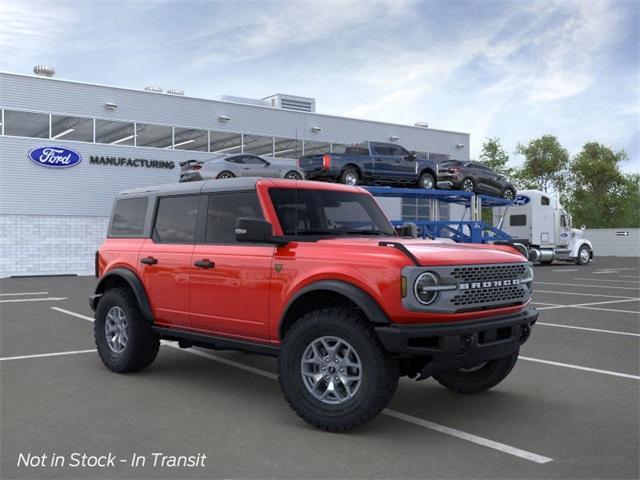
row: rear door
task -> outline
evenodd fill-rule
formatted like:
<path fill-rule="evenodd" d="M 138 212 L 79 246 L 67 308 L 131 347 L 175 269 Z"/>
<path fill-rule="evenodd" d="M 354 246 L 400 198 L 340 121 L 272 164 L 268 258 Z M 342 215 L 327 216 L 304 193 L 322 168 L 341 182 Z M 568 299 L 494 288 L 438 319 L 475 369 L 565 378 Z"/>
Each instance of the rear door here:
<path fill-rule="evenodd" d="M 387 180 L 394 178 L 394 165 L 396 161 L 396 157 L 394 155 L 394 150 L 389 145 L 376 143 L 371 143 L 371 152 L 374 164 L 373 173 L 374 177 Z"/>
<path fill-rule="evenodd" d="M 147 291 L 156 324 L 183 328 L 190 326 L 189 303 L 190 292 L 189 277 L 191 269 L 191 258 L 195 244 L 196 222 L 201 197 L 197 195 L 164 196 L 158 199 L 152 233 L 152 238 L 145 240 L 139 255 L 142 280 Z"/>
<path fill-rule="evenodd" d="M 235 224 L 238 217 L 263 218 L 262 212 L 255 190 L 241 192 L 221 192 L 208 194 L 204 238 L 204 243 L 196 245 L 190 258 L 191 298 L 191 319 L 194 328 L 207 333 L 233 336 L 247 339 L 268 340 L 269 293 L 274 246 L 261 244 L 257 245 L 235 242 Z"/>

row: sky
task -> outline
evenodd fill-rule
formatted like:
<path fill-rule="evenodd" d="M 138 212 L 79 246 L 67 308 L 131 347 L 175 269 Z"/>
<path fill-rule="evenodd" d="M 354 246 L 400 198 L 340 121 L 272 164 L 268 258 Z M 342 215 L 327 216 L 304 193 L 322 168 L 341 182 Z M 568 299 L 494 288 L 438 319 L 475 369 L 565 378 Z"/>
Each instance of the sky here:
<path fill-rule="evenodd" d="M 408 125 L 423 121 L 433 128 L 471 133 L 471 156 L 476 158 L 486 137 L 499 137 L 516 166 L 523 159 L 515 154 L 517 144 L 545 134 L 554 134 L 573 156 L 586 141 L 596 141 L 627 153 L 630 159 L 622 165 L 624 171 L 640 173 L 640 0 L 492 1 L 327 0 L 323 1 L 130 1 L 0 0 L 0 71 L 30 74 L 35 64 L 53 65 L 59 78 L 139 89 L 150 84 L 184 90 L 188 96 L 211 98 L 227 95 L 262 98 L 277 92 L 316 98 L 318 112 Z"/>

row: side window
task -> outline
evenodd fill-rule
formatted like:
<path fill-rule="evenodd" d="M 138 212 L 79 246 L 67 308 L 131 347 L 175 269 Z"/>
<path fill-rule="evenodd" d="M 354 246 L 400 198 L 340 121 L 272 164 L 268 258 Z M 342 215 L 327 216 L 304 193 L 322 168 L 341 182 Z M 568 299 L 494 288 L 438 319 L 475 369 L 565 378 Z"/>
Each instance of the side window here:
<path fill-rule="evenodd" d="M 520 215 L 511 215 L 510 218 L 510 226 L 526 226 L 527 219 L 526 215 L 522 214 L 518 214 Z"/>
<path fill-rule="evenodd" d="M 243 159 L 245 158 L 242 156 L 234 156 L 226 159 L 226 161 L 232 163 L 236 163 L 240 164 L 245 163 Z"/>
<path fill-rule="evenodd" d="M 265 164 L 265 161 L 258 157 L 254 156 L 244 156 L 243 158 L 243 162 L 241 163 L 257 165 L 261 165 Z"/>
<path fill-rule="evenodd" d="M 373 144 L 373 148 L 374 154 L 379 155 L 390 155 L 392 154 L 392 150 L 388 147 L 386 145 L 378 144 Z"/>
<path fill-rule="evenodd" d="M 541 199 L 541 205 L 547 206 L 545 205 L 550 205 L 550 199 L 548 197 L 544 196 L 542 196 Z"/>
<path fill-rule="evenodd" d="M 560 219 L 561 221 L 561 226 L 563 227 L 567 227 L 566 215 L 562 214 Z"/>
<path fill-rule="evenodd" d="M 148 197 L 139 197 L 137 198 L 128 198 L 118 200 L 115 207 L 110 232 L 110 236 L 115 237 L 140 237 L 143 233 L 148 201 Z"/>
<path fill-rule="evenodd" d="M 191 195 L 187 196 L 181 196 L 160 198 L 156 218 L 155 227 L 153 233 L 153 240 L 157 243 L 164 243 L 187 244 L 195 242 L 196 221 L 200 199 L 200 195 Z"/>
<path fill-rule="evenodd" d="M 217 193 L 209 195 L 207 215 L 206 236 L 206 243 L 221 244 L 231 244 L 236 243 L 235 234 L 235 230 L 236 222 L 239 217 L 256 218 L 263 218 L 263 216 L 257 195 L 255 191 L 241 192 Z"/>
<path fill-rule="evenodd" d="M 392 151 L 392 153 L 391 154 L 395 156 L 406 157 L 409 155 L 409 152 L 402 147 L 400 146 L 389 147 Z"/>

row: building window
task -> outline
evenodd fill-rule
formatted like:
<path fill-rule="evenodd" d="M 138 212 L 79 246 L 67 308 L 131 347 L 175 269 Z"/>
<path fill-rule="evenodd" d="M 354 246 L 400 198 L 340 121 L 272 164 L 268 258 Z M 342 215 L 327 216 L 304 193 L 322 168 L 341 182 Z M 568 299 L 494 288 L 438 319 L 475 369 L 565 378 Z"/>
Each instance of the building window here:
<path fill-rule="evenodd" d="M 321 142 L 304 140 L 304 155 L 312 155 L 328 153 L 331 151 L 331 144 L 326 142 Z"/>
<path fill-rule="evenodd" d="M 136 146 L 152 147 L 159 148 L 171 148 L 173 144 L 173 132 L 171 127 L 156 125 L 136 123 Z"/>
<path fill-rule="evenodd" d="M 204 152 L 208 151 L 208 133 L 206 130 L 202 130 L 183 128 L 176 127 L 174 130 L 174 148 L 181 150 L 204 151 Z"/>
<path fill-rule="evenodd" d="M 210 131 L 210 152 L 224 154 L 236 154 L 242 152 L 242 135 L 235 133 Z"/>
<path fill-rule="evenodd" d="M 299 140 L 275 137 L 274 140 L 274 157 L 286 158 L 290 158 L 295 159 L 302 157 L 303 153 L 303 142 Z"/>
<path fill-rule="evenodd" d="M 95 141 L 98 143 L 125 145 L 134 145 L 134 124 L 132 123 L 116 121 L 95 119 Z"/>
<path fill-rule="evenodd" d="M 51 139 L 56 139 L 87 142 L 93 142 L 93 119 L 58 115 L 53 114 L 51 118 Z"/>
<path fill-rule="evenodd" d="M 4 134 L 11 136 L 18 136 L 49 139 L 49 114 L 4 110 Z"/>
<path fill-rule="evenodd" d="M 255 155 L 273 157 L 273 137 L 262 136 L 256 135 L 247 135 L 243 135 L 244 141 L 244 146 L 243 153 L 249 153 Z"/>

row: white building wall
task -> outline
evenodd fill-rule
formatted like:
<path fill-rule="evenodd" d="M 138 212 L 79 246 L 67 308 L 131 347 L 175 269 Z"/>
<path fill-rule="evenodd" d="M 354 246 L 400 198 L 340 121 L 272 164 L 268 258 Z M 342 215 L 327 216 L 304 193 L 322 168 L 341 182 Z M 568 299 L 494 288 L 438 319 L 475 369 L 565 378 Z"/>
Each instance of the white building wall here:
<path fill-rule="evenodd" d="M 640 257 L 640 229 L 628 228 L 620 228 L 616 229 L 589 229 L 585 230 L 583 237 L 591 241 L 593 245 L 595 257 L 604 256 L 633 257 Z M 624 235 L 625 231 L 629 235 Z"/>

